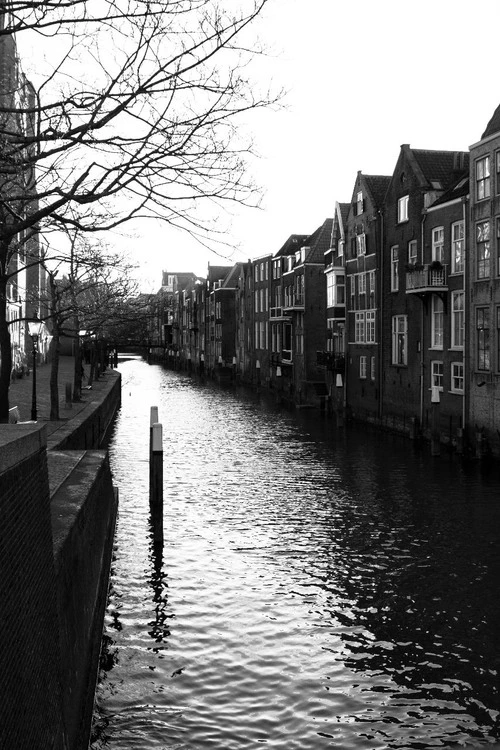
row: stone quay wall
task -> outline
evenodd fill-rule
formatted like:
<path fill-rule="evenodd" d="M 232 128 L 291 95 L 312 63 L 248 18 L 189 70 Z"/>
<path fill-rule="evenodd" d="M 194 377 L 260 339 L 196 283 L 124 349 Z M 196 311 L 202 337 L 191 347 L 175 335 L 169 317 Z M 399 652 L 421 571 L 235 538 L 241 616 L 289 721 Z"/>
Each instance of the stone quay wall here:
<path fill-rule="evenodd" d="M 97 449 L 104 443 L 120 403 L 120 376 L 115 372 L 99 397 L 47 437 L 47 427 L 34 424 L 0 425 L 0 646 L 0 748 L 30 750 L 40 747 L 49 750 L 81 750 L 88 745 L 117 510 L 117 492 L 113 486 L 107 451 Z"/>

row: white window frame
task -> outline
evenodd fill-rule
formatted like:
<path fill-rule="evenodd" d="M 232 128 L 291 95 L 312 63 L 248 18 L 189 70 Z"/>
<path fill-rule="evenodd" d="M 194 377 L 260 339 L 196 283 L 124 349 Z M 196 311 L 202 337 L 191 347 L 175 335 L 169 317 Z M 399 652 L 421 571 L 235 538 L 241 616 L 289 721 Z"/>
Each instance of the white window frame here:
<path fill-rule="evenodd" d="M 432 229 L 432 260 L 435 261 L 444 262 L 444 226 L 439 226 Z"/>
<path fill-rule="evenodd" d="M 452 273 L 463 273 L 465 264 L 465 227 L 464 220 L 460 220 L 460 221 L 453 223 L 451 227 L 451 269 Z"/>
<path fill-rule="evenodd" d="M 390 279 L 391 283 L 391 292 L 395 292 L 399 291 L 399 245 L 395 245 L 391 247 L 391 275 Z"/>
<path fill-rule="evenodd" d="M 431 300 L 431 348 L 442 350 L 443 348 L 444 332 L 444 305 L 443 301 L 439 295 L 433 293 Z"/>
<path fill-rule="evenodd" d="M 416 240 L 412 240 L 408 242 L 408 263 L 413 264 L 417 263 L 418 253 L 418 245 Z"/>
<path fill-rule="evenodd" d="M 444 364 L 442 360 L 431 360 L 431 388 L 436 388 L 440 391 L 443 391 L 444 375 Z"/>
<path fill-rule="evenodd" d="M 366 311 L 365 318 L 365 330 L 366 328 L 365 339 L 366 343 L 376 343 L 375 313 L 375 310 Z"/>
<path fill-rule="evenodd" d="M 409 195 L 405 195 L 398 199 L 398 223 L 402 223 L 408 221 L 409 217 Z"/>
<path fill-rule="evenodd" d="M 375 274 L 375 270 L 370 270 L 369 273 L 369 291 L 370 295 L 374 295 L 375 293 L 375 281 L 376 277 Z"/>
<path fill-rule="evenodd" d="M 489 198 L 491 195 L 491 180 L 490 155 L 485 155 L 476 161 L 476 171 L 475 176 L 476 180 L 476 200 L 479 201 Z"/>
<path fill-rule="evenodd" d="M 358 276 L 358 292 L 361 296 L 361 294 L 366 294 L 366 274 L 361 272 Z"/>
<path fill-rule="evenodd" d="M 364 209 L 363 204 L 363 195 L 362 191 L 358 191 L 357 193 L 356 202 L 356 215 L 360 215 L 362 214 Z"/>
<path fill-rule="evenodd" d="M 355 312 L 355 343 L 365 343 L 366 330 L 365 329 L 365 312 L 363 311 L 361 312 Z"/>
<path fill-rule="evenodd" d="M 463 290 L 456 290 L 452 292 L 451 299 L 451 348 L 463 350 L 465 338 L 465 294 Z"/>
<path fill-rule="evenodd" d="M 392 364 L 398 366 L 406 366 L 407 362 L 408 336 L 407 319 L 407 315 L 396 315 L 392 317 Z"/>
<path fill-rule="evenodd" d="M 476 241 L 477 275 L 477 279 L 485 279 L 490 277 L 491 271 L 491 234 L 490 221 L 488 220 L 476 223 Z"/>
<path fill-rule="evenodd" d="M 355 238 L 356 242 L 356 253 L 357 257 L 361 256 L 366 254 L 366 237 L 364 233 L 360 233 L 362 234 L 357 234 Z"/>
<path fill-rule="evenodd" d="M 452 362 L 450 368 L 450 392 L 455 393 L 464 394 L 464 362 Z M 461 383 L 461 387 L 456 385 L 457 381 Z"/>
<path fill-rule="evenodd" d="M 359 378 L 362 379 L 366 379 L 367 377 L 367 356 L 362 354 L 359 358 Z"/>

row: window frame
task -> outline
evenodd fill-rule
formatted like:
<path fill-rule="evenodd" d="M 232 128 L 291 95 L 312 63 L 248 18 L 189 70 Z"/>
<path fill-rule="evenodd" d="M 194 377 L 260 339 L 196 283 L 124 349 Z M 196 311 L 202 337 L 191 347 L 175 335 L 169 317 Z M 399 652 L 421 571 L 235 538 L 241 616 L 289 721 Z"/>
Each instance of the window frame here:
<path fill-rule="evenodd" d="M 464 273 L 465 267 L 465 223 L 463 219 L 456 222 L 453 222 L 451 226 L 451 273 Z M 456 236 L 458 229 L 460 232 L 461 236 Z M 457 256 L 461 259 L 457 263 Z"/>
<path fill-rule="evenodd" d="M 407 315 L 401 314 L 392 316 L 392 324 L 391 329 L 392 335 L 391 360 L 392 364 L 399 367 L 402 366 L 407 366 L 408 356 L 408 334 Z"/>
<path fill-rule="evenodd" d="M 409 194 L 406 194 L 398 199 L 398 203 L 397 212 L 398 210 L 397 219 L 397 224 L 403 223 L 409 220 Z"/>
<path fill-rule="evenodd" d="M 491 197 L 491 166 L 490 153 L 477 159 L 475 165 L 475 178 L 476 200 L 479 201 L 485 200 Z"/>
<path fill-rule="evenodd" d="M 365 343 L 366 339 L 365 313 L 366 311 L 355 311 L 355 318 L 354 343 L 359 344 Z"/>
<path fill-rule="evenodd" d="M 433 294 L 431 300 L 431 344 L 430 348 L 436 350 L 442 350 L 444 345 L 444 303 L 442 298 L 437 294 Z"/>
<path fill-rule="evenodd" d="M 391 288 L 391 292 L 399 292 L 399 245 L 392 245 L 391 248 L 391 256 L 390 260 L 391 266 L 390 282 Z"/>
<path fill-rule="evenodd" d="M 367 356 L 365 355 L 360 355 L 359 360 L 359 378 L 362 379 L 367 379 Z"/>
<path fill-rule="evenodd" d="M 476 310 L 476 366 L 478 371 L 487 372 L 491 371 L 491 340 L 490 333 L 491 329 L 490 324 L 490 308 L 486 306 L 478 306 Z"/>
<path fill-rule="evenodd" d="M 365 343 L 371 344 L 376 343 L 376 314 L 375 310 L 367 310 L 365 314 Z"/>
<path fill-rule="evenodd" d="M 438 226 L 432 228 L 432 261 L 438 261 L 444 264 L 444 226 Z"/>
<path fill-rule="evenodd" d="M 451 294 L 451 348 L 463 350 L 465 341 L 465 294 L 464 290 L 453 290 Z M 461 299 L 461 306 L 456 306 L 456 301 L 459 297 L 459 294 Z"/>
<path fill-rule="evenodd" d="M 431 360 L 430 367 L 431 383 L 430 388 L 436 387 L 441 393 L 444 389 L 444 362 L 441 360 Z"/>
<path fill-rule="evenodd" d="M 417 240 L 410 240 L 408 243 L 408 264 L 416 264 L 418 261 L 418 245 Z M 414 248 L 414 252 L 410 252 L 413 250 Z"/>
<path fill-rule="evenodd" d="M 356 250 L 356 257 L 358 257 L 366 255 L 366 236 L 364 232 L 360 233 L 355 236 Z"/>
<path fill-rule="evenodd" d="M 464 363 L 459 361 L 455 361 L 450 363 L 450 392 L 460 394 L 464 394 Z M 460 380 L 462 384 L 461 388 L 454 385 L 456 380 Z M 461 368 L 461 374 L 455 374 L 455 368 Z"/>
<path fill-rule="evenodd" d="M 476 222 L 475 232 L 476 240 L 476 255 L 477 273 L 476 278 L 479 280 L 490 278 L 491 272 L 491 228 L 489 219 Z M 483 227 L 487 227 L 487 231 L 482 234 L 480 228 Z"/>

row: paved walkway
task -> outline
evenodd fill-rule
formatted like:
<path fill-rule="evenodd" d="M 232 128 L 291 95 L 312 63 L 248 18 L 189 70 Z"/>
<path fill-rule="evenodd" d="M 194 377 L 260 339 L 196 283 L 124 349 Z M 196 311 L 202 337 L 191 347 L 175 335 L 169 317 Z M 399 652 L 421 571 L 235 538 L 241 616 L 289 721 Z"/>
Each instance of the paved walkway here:
<path fill-rule="evenodd" d="M 79 403 L 73 403 L 68 407 L 66 403 L 66 383 L 73 383 L 74 361 L 73 357 L 64 356 L 60 358 L 58 383 L 59 387 L 59 421 L 50 421 L 50 389 L 49 382 L 51 368 L 50 364 L 37 365 L 36 381 L 37 389 L 37 423 L 46 425 L 48 436 L 60 427 L 62 423 L 72 419 L 85 408 L 88 402 L 96 400 L 100 392 L 107 390 L 106 373 L 91 385 L 91 390 L 87 389 L 87 378 L 90 369 L 90 365 L 85 365 L 85 377 L 83 382 L 82 399 Z M 32 371 L 29 376 L 12 381 L 9 391 L 9 404 L 11 408 L 17 406 L 20 413 L 20 421 L 27 421 L 31 419 L 31 414 L 33 379 Z"/>

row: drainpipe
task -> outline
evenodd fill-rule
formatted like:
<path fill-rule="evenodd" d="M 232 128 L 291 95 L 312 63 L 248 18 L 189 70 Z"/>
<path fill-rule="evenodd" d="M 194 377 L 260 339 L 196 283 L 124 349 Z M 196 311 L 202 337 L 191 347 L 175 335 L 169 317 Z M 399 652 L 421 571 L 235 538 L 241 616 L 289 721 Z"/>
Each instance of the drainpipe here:
<path fill-rule="evenodd" d="M 420 351 L 420 356 L 421 360 L 420 367 L 420 432 L 423 428 L 424 396 L 424 343 L 425 339 L 424 334 L 424 325 L 425 321 L 424 314 L 424 309 L 426 302 L 422 299 L 421 306 L 421 328 Z M 424 225 L 427 217 L 427 213 L 424 213 L 421 222 L 421 262 L 424 263 Z"/>

